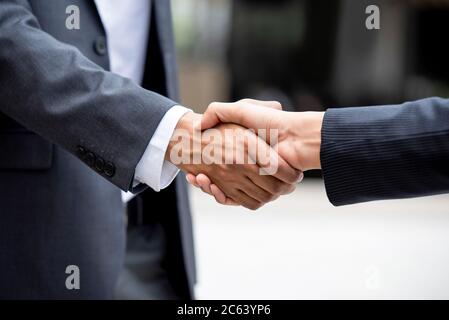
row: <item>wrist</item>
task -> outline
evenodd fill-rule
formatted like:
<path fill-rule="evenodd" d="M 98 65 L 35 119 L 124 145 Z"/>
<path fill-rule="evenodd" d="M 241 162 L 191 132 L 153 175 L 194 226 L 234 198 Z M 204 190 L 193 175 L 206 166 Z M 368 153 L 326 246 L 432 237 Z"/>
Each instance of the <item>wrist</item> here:
<path fill-rule="evenodd" d="M 181 169 L 182 164 L 176 163 L 176 161 L 172 161 L 172 152 L 177 152 L 181 150 L 173 149 L 177 147 L 179 148 L 180 144 L 184 147 L 184 144 L 180 140 L 189 142 L 185 147 L 193 145 L 192 144 L 195 131 L 199 131 L 199 127 L 201 120 L 201 115 L 191 111 L 183 115 L 179 120 L 168 145 L 165 155 L 165 160 L 172 163 Z M 182 152 L 187 152 L 190 150 L 182 150 Z"/>
<path fill-rule="evenodd" d="M 324 112 L 302 112 L 296 114 L 296 120 L 293 128 L 295 132 L 292 136 L 294 140 L 294 147 L 303 171 L 315 169 L 321 169 L 320 153 L 321 145 L 321 132 L 324 116 Z"/>

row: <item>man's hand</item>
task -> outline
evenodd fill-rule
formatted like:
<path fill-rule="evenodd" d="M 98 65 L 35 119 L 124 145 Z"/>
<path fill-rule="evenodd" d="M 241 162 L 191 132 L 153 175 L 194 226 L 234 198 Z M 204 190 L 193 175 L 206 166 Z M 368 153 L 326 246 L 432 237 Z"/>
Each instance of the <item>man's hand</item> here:
<path fill-rule="evenodd" d="M 234 103 L 211 103 L 203 116 L 201 123 L 201 128 L 206 129 L 212 127 L 220 123 L 233 123 L 257 130 L 264 129 L 267 133 L 274 129 L 278 132 L 276 145 L 279 155 L 284 159 L 293 167 L 300 171 L 304 171 L 321 168 L 320 160 L 321 130 L 324 114 L 323 112 L 285 112 L 281 110 L 279 102 L 267 102 L 248 99 L 245 99 Z M 199 175 L 188 175 L 187 178 L 190 183 L 201 188 L 206 192 L 214 195 L 218 202 L 223 203 L 227 203 L 226 193 L 213 183 L 205 172 Z M 267 142 L 270 143 L 270 134 L 267 134 Z"/>
<path fill-rule="evenodd" d="M 302 172 L 294 169 L 261 139 L 247 129 L 237 125 L 216 123 L 212 129 L 201 132 L 199 125 L 201 121 L 201 115 L 193 113 L 188 113 L 180 120 L 166 152 L 166 159 L 176 165 L 182 170 L 195 176 L 201 173 L 206 175 L 214 188 L 227 195 L 222 202 L 229 205 L 239 204 L 253 210 L 258 209 L 262 205 L 294 190 L 295 185 L 302 177 Z M 276 160 L 278 170 L 273 176 L 260 174 L 260 169 L 269 166 L 266 160 Z M 257 152 L 252 151 L 250 146 L 257 146 Z"/>

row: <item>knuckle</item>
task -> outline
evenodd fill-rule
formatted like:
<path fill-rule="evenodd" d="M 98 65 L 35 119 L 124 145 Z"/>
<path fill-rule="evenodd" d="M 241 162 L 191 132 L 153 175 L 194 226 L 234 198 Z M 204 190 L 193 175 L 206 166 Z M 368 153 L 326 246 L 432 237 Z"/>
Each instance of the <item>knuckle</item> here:
<path fill-rule="evenodd" d="M 287 189 L 285 194 L 289 194 L 293 192 L 296 188 L 296 186 L 294 185 L 290 185 L 288 189 Z"/>
<path fill-rule="evenodd" d="M 282 183 L 282 188 L 281 192 L 282 194 L 286 194 L 290 192 L 294 187 L 294 183 L 284 183 L 283 185 Z"/>
<path fill-rule="evenodd" d="M 270 202 L 272 201 L 275 195 L 272 194 L 267 192 L 267 193 L 262 194 L 261 198 L 262 198 L 261 200 L 265 203 Z"/>
<path fill-rule="evenodd" d="M 233 180 L 237 178 L 233 173 L 232 168 L 230 165 L 223 164 L 219 164 L 217 168 L 216 172 L 218 179 L 219 179 L 223 181 L 235 181 Z"/>
<path fill-rule="evenodd" d="M 225 166 L 223 164 L 219 164 L 218 166 L 217 164 L 217 167 L 215 171 L 217 176 L 220 178 L 224 178 L 226 175 L 226 171 L 227 171 Z"/>
<path fill-rule="evenodd" d="M 297 182 L 301 176 L 302 172 L 298 170 L 289 170 L 289 172 L 287 176 L 286 174 L 286 179 L 288 183 L 292 184 Z"/>
<path fill-rule="evenodd" d="M 210 110 L 214 110 L 218 107 L 219 103 L 220 102 L 213 101 L 215 102 L 212 102 L 209 104 L 207 109 L 210 111 Z"/>
<path fill-rule="evenodd" d="M 240 103 L 249 103 L 253 100 L 246 98 L 242 99 L 241 99 L 237 102 Z"/>
<path fill-rule="evenodd" d="M 277 182 L 272 185 L 272 191 L 274 195 L 282 193 L 285 187 L 284 184 L 285 186 L 285 184 L 281 182 Z"/>
<path fill-rule="evenodd" d="M 278 195 L 284 195 L 289 194 L 294 191 L 296 187 L 296 183 L 281 183 L 279 193 L 278 191 Z"/>
<path fill-rule="evenodd" d="M 277 101 L 274 101 L 272 102 L 274 107 L 280 110 L 282 110 L 282 105 L 281 103 Z"/>

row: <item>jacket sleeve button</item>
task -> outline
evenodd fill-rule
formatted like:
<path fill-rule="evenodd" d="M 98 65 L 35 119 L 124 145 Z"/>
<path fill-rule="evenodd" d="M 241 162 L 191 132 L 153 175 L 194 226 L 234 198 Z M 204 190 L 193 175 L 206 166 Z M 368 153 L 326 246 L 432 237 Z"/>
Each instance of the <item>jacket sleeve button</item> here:
<path fill-rule="evenodd" d="M 113 177 L 115 174 L 115 166 L 114 164 L 110 162 L 106 162 L 106 163 L 104 167 L 104 171 L 105 175 L 109 177 Z"/>
<path fill-rule="evenodd" d="M 107 54 L 107 47 L 106 38 L 103 36 L 98 36 L 94 43 L 94 49 L 97 54 L 101 56 L 103 56 Z"/>
<path fill-rule="evenodd" d="M 89 165 L 91 167 L 95 164 L 96 158 L 96 157 L 92 152 L 88 152 L 85 156 L 84 159 L 87 165 Z"/>
<path fill-rule="evenodd" d="M 100 172 L 103 172 L 105 164 L 105 162 L 102 158 L 98 157 L 95 162 L 95 169 Z"/>
<path fill-rule="evenodd" d="M 84 157 L 86 153 L 86 149 L 84 147 L 80 146 L 78 146 L 76 152 L 79 157 L 82 158 Z"/>

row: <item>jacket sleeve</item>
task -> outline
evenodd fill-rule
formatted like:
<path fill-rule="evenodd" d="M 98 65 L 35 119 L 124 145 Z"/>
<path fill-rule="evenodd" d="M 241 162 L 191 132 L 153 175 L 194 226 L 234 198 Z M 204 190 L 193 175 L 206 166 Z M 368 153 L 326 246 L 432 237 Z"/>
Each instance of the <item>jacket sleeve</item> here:
<path fill-rule="evenodd" d="M 77 48 L 60 42 L 41 29 L 27 2 L 23 0 L 1 0 L 0 8 L 0 111 L 27 128 L 76 155 L 89 164 L 93 160 L 89 155 L 97 155 L 113 168 L 102 175 L 123 190 L 129 190 L 132 184 L 135 168 L 165 112 L 177 103 L 152 92 L 145 90 L 127 79 L 107 71 L 89 60 Z"/>
<path fill-rule="evenodd" d="M 325 113 L 322 131 L 321 159 L 326 191 L 331 202 L 336 206 L 376 200 L 407 198 L 445 193 L 449 192 L 449 99 L 430 98 L 398 105 L 334 109 L 330 109 Z"/>

